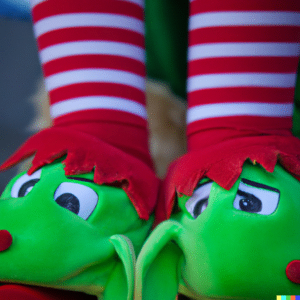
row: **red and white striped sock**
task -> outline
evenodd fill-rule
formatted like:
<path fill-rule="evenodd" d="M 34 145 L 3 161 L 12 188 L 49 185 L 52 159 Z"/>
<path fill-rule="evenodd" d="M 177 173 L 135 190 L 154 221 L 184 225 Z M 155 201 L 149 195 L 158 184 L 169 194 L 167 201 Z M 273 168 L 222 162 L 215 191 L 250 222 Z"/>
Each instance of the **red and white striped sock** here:
<path fill-rule="evenodd" d="M 145 105 L 145 58 L 144 35 L 144 4 L 142 0 L 31 0 L 34 29 L 38 44 L 40 58 L 44 72 L 46 88 L 50 98 L 50 110 L 54 126 L 66 126 L 90 133 L 151 165 L 148 147 L 147 117 Z"/>
<path fill-rule="evenodd" d="M 232 0 L 212 0 L 208 1 L 196 0 L 191 0 L 190 7 L 189 34 L 188 67 L 188 108 L 187 123 L 188 145 L 189 149 L 196 149 L 211 145 L 221 139 L 228 138 L 228 129 L 231 137 L 239 130 L 251 135 L 260 134 L 290 134 L 292 122 L 294 89 L 298 62 L 300 33 L 300 2 L 291 0 L 254 0 L 250 1 Z M 214 137 L 213 129 L 217 129 L 218 135 Z"/>

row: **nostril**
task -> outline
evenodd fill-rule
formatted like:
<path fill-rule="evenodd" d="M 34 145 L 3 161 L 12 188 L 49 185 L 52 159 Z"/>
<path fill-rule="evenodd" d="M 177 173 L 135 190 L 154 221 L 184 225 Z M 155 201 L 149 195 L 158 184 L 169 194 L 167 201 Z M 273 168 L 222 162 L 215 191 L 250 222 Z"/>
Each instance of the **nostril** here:
<path fill-rule="evenodd" d="M 0 251 L 3 251 L 7 249 L 11 246 L 12 242 L 12 237 L 10 233 L 8 232 L 10 231 L 4 230 L 0 230 Z"/>

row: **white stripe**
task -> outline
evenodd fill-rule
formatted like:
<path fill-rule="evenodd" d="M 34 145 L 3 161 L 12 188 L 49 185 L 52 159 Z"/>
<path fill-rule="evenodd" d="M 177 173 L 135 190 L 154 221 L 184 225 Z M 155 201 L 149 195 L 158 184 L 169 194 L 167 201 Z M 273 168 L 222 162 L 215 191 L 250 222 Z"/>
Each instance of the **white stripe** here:
<path fill-rule="evenodd" d="M 124 1 L 133 3 L 143 8 L 144 8 L 144 4 L 145 6 L 144 1 L 145 0 L 122 0 Z"/>
<path fill-rule="evenodd" d="M 29 0 L 31 7 L 33 7 L 41 3 L 47 1 L 45 0 Z"/>
<path fill-rule="evenodd" d="M 50 31 L 61 29 L 76 27 L 88 27 L 92 26 L 97 27 L 105 27 L 125 29 L 142 34 L 144 34 L 144 22 L 132 17 L 119 15 L 115 14 L 97 13 L 78 13 L 74 14 L 66 14 L 53 16 L 45 18 L 39 21 L 34 24 L 35 35 L 38 37 L 43 34 Z"/>
<path fill-rule="evenodd" d="M 293 114 L 293 104 L 284 104 L 262 103 L 248 103 L 245 102 L 241 103 L 227 103 L 213 104 L 201 105 L 193 107 L 188 109 L 187 116 L 187 124 L 197 121 L 210 118 L 222 117 L 239 116 L 255 116 L 278 117 L 291 117 Z"/>
<path fill-rule="evenodd" d="M 109 109 L 122 111 L 130 113 L 138 116 L 144 118 L 142 119 L 147 119 L 147 113 L 145 108 L 142 104 L 126 99 L 115 97 L 100 96 L 98 97 L 83 97 L 71 99 L 57 103 L 53 104 L 50 108 L 50 113 L 52 118 L 56 118 L 63 115 L 70 113 L 84 110 L 95 109 Z"/>
<path fill-rule="evenodd" d="M 104 69 L 79 69 L 81 70 L 76 70 L 64 72 L 49 76 L 45 79 L 45 83 L 48 91 L 49 91 L 65 86 L 81 83 L 86 83 L 97 82 L 110 83 L 121 84 L 133 87 L 138 89 L 144 92 L 145 88 L 145 81 L 144 77 L 125 71 Z"/>
<path fill-rule="evenodd" d="M 292 73 L 285 74 L 269 73 L 235 73 L 231 74 L 217 74 L 199 75 L 188 78 L 188 83 L 187 88 L 188 92 L 192 92 L 198 90 L 216 88 L 239 87 L 258 87 L 281 88 L 290 88 L 295 86 L 296 78 L 296 74 Z"/>
<path fill-rule="evenodd" d="M 217 43 L 213 44 L 205 44 L 197 45 L 189 47 L 188 54 L 188 60 L 190 61 L 200 59 L 212 58 L 219 57 L 249 57 L 247 56 L 258 57 L 262 56 L 265 57 L 269 56 L 282 57 L 295 57 L 299 56 L 300 52 L 300 48 L 298 43 Z"/>
<path fill-rule="evenodd" d="M 40 51 L 40 59 L 43 64 L 53 60 L 65 57 L 77 55 L 113 55 L 120 56 L 134 59 L 143 63 L 145 62 L 145 50 L 142 48 L 137 46 L 124 43 L 115 42 L 93 41 L 85 41 L 81 42 L 72 42 L 54 45 L 55 46 L 50 46 Z"/>
<path fill-rule="evenodd" d="M 300 26 L 300 13 L 292 12 L 280 12 L 275 11 L 271 12 L 223 12 L 201 13 L 194 15 L 190 17 L 189 28 L 191 30 L 210 27 L 229 26 L 247 26 L 251 25 L 264 26 L 266 25 L 271 26 Z"/>

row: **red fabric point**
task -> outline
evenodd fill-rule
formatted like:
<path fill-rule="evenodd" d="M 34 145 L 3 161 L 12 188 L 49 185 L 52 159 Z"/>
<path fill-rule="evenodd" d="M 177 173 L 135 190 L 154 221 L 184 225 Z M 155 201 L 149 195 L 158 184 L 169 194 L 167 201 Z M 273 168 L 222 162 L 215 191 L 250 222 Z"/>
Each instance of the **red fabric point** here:
<path fill-rule="evenodd" d="M 300 284 L 300 261 L 298 260 L 294 260 L 289 263 L 286 269 L 286 274 L 289 280 L 297 284 Z"/>
<path fill-rule="evenodd" d="M 2 251 L 6 250 L 11 246 L 12 242 L 12 237 L 10 233 L 8 232 L 10 231 L 4 230 L 0 230 L 0 251 Z"/>

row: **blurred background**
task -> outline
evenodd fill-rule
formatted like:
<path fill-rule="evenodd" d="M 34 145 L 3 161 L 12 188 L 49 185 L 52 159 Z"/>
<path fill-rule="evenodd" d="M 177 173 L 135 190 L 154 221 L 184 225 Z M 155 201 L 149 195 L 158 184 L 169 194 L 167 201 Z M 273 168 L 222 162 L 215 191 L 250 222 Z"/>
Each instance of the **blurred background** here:
<path fill-rule="evenodd" d="M 26 2 L 12 1 L 4 1 L 0 0 L 0 101 L 1 105 L 0 130 L 0 161 L 3 162 L 32 132 L 30 126 L 35 114 L 33 98 L 36 93 L 41 76 L 41 71 L 37 55 L 37 52 L 31 24 L 29 20 L 29 7 Z M 0 190 L 2 191 L 9 179 L 15 174 L 16 170 L 12 170 L 0 174 Z"/>

